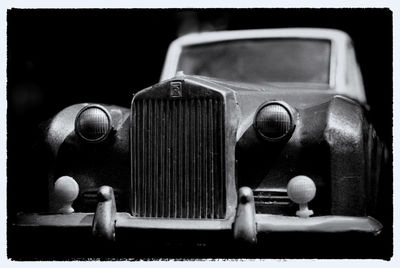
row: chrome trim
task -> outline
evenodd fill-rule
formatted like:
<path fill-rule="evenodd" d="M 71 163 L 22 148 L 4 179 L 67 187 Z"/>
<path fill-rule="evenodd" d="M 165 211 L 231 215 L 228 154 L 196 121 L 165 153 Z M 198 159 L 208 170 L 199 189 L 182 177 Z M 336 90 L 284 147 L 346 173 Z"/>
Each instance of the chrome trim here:
<path fill-rule="evenodd" d="M 342 216 L 321 216 L 305 218 L 278 215 L 256 214 L 257 232 L 316 232 L 327 233 L 352 232 L 350 231 L 361 232 L 379 234 L 383 227 L 381 223 L 375 219 L 368 216 L 364 217 Z"/>
<path fill-rule="evenodd" d="M 167 229 L 180 230 L 231 230 L 233 219 L 219 220 L 202 220 L 172 219 L 159 219 L 155 220 L 151 219 L 136 218 L 128 213 L 122 212 L 116 212 L 116 223 L 115 228 L 148 229 L 162 229 L 169 230 Z M 92 228 L 94 213 L 73 213 L 71 214 L 24 214 L 18 215 L 14 226 L 25 227 L 49 227 L 72 228 Z"/>
<path fill-rule="evenodd" d="M 222 96 L 225 102 L 224 107 L 225 141 L 225 145 L 224 149 L 225 153 L 225 172 L 226 176 L 225 180 L 226 190 L 226 213 L 223 222 L 227 221 L 231 224 L 233 222 L 236 210 L 237 202 L 235 178 L 235 157 L 236 133 L 239 122 L 239 109 L 234 91 L 228 87 L 217 85 L 211 81 L 205 80 L 199 77 L 186 76 L 180 73 L 180 75 L 170 80 L 168 80 L 138 92 L 132 100 L 132 107 L 133 107 L 135 100 L 143 98 L 148 95 L 156 94 L 160 98 L 169 98 L 169 91 L 165 89 L 165 85 L 173 81 L 180 81 L 186 84 L 190 84 L 197 87 L 203 87 L 210 91 Z M 159 221 L 169 227 L 169 223 L 162 221 L 158 218 L 152 218 L 150 217 L 145 220 L 152 221 Z M 202 225 L 207 221 L 204 219 L 198 219 L 200 230 Z M 135 127 L 132 120 L 134 116 L 131 116 L 131 127 Z M 131 191 L 133 191 L 133 186 L 131 182 Z M 131 168 L 132 168 L 131 172 L 134 172 L 132 164 Z M 168 221 L 174 221 L 171 217 Z M 133 142 L 130 146 L 134 146 Z M 131 150 L 131 154 L 135 151 Z M 132 154 L 130 158 L 134 158 Z M 213 220 L 217 222 L 219 220 Z M 190 220 L 184 219 L 186 221 Z"/>
<path fill-rule="evenodd" d="M 255 219 L 258 233 L 279 232 L 305 232 L 328 233 L 357 232 L 379 234 L 383 227 L 381 223 L 372 217 L 367 216 L 363 217 L 343 216 L 321 216 L 306 218 L 287 216 L 264 214 L 256 214 Z M 232 227 L 232 219 L 224 220 L 205 220 L 159 219 L 155 221 L 150 219 L 141 219 L 135 218 L 128 213 L 116 213 L 116 228 L 149 229 L 199 230 L 230 230 Z M 71 214 L 21 214 L 17 216 L 15 226 L 24 227 L 43 227 L 78 228 L 83 227 L 92 228 L 94 213 L 73 213 Z"/>

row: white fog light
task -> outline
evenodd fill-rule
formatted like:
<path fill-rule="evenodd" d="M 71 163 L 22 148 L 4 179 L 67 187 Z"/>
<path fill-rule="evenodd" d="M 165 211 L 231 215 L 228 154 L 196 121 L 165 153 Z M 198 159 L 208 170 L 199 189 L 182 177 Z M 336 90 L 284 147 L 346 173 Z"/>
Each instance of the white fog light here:
<path fill-rule="evenodd" d="M 316 192 L 316 188 L 315 184 L 312 179 L 306 176 L 296 176 L 290 180 L 287 186 L 287 191 L 288 195 L 291 200 L 299 205 L 299 210 L 295 213 L 300 217 L 307 217 L 313 214 L 313 211 L 308 209 L 308 204 L 315 196 Z"/>
<path fill-rule="evenodd" d="M 67 176 L 62 176 L 55 182 L 54 189 L 55 200 L 57 203 L 57 212 L 59 213 L 68 214 L 74 212 L 74 209 L 72 208 L 72 204 L 77 197 L 78 197 L 79 191 L 79 186 L 77 182 L 71 177 Z"/>

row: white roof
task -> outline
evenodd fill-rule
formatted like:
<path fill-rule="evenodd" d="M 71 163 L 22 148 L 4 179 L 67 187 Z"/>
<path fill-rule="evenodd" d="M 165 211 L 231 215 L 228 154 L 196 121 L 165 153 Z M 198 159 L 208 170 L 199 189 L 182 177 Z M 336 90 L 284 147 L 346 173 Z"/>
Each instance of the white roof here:
<path fill-rule="evenodd" d="M 284 38 L 291 37 L 320 39 L 341 40 L 345 40 L 349 39 L 348 35 L 341 31 L 333 29 L 309 28 L 282 28 L 278 29 L 264 29 L 246 30 L 224 31 L 193 33 L 183 36 L 175 40 L 171 45 L 182 46 L 180 47 L 189 45 L 223 41 L 232 40 L 266 38 Z"/>

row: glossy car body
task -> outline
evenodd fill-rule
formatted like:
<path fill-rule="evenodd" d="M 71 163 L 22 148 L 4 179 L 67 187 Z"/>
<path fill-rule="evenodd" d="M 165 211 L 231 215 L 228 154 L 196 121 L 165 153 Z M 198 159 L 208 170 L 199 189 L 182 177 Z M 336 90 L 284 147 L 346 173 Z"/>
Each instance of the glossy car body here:
<path fill-rule="evenodd" d="M 366 101 L 361 75 L 350 38 L 343 32 L 325 29 L 275 29 L 205 33 L 188 35 L 173 42 L 169 50 L 160 82 L 135 94 L 130 108 L 107 105 L 99 105 L 107 114 L 112 128 L 105 139 L 99 142 L 89 142 L 78 135 L 76 121 L 82 110 L 98 106 L 87 103 L 77 104 L 66 108 L 51 119 L 43 129 L 42 152 L 50 159 L 45 168 L 47 176 L 39 192 L 48 197 L 46 206 L 32 214 L 19 214 L 14 225 L 21 227 L 30 226 L 78 228 L 89 227 L 95 236 L 111 240 L 117 239 L 114 229 L 230 231 L 235 239 L 253 243 L 257 242 L 257 234 L 273 232 L 352 232 L 379 233 L 383 226 L 373 217 L 377 203 L 378 183 L 384 158 L 384 147 L 364 114 Z M 303 82 L 298 83 L 288 82 L 253 83 L 248 81 L 229 81 L 221 77 L 205 76 L 179 69 L 184 49 L 198 46 L 229 45 L 231 41 L 306 40 L 311 43 L 323 41 L 329 44 L 329 56 L 325 83 Z M 255 126 L 255 118 L 263 107 L 273 103 L 282 106 L 290 115 L 292 127 L 281 140 L 264 140 Z M 300 175 L 310 177 L 316 188 L 315 198 L 307 204 L 314 213 L 311 217 L 295 216 L 299 206 L 288 197 L 287 186 L 291 179 Z M 72 205 L 74 212 L 65 212 L 55 190 L 57 179 L 68 175 L 78 184 L 79 193 Z"/>

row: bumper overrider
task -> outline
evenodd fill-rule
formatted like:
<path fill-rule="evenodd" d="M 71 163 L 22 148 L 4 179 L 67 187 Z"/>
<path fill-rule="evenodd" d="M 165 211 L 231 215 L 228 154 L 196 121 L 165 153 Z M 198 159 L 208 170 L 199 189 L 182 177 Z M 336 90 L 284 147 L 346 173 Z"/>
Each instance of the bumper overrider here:
<path fill-rule="evenodd" d="M 117 212 L 115 202 L 114 192 L 112 188 L 108 186 L 104 186 L 99 189 L 98 196 L 99 200 L 95 213 L 46 214 L 21 214 L 17 216 L 15 226 L 22 227 L 31 227 L 90 228 L 93 236 L 112 241 L 116 239 L 115 234 L 116 229 L 120 228 L 137 229 L 135 230 L 146 229 L 201 230 L 207 231 L 212 230 L 232 230 L 234 239 L 250 243 L 257 243 L 257 234 L 275 232 L 331 233 L 352 232 L 370 233 L 375 235 L 379 234 L 382 229 L 381 223 L 372 217 L 334 216 L 326 216 L 304 217 L 288 216 L 265 214 L 256 214 L 253 194 L 251 189 L 247 187 L 240 188 L 238 192 L 238 204 L 235 217 L 229 219 L 213 220 L 209 219 L 201 220 L 173 219 L 159 219 L 137 218 L 126 212 Z"/>

